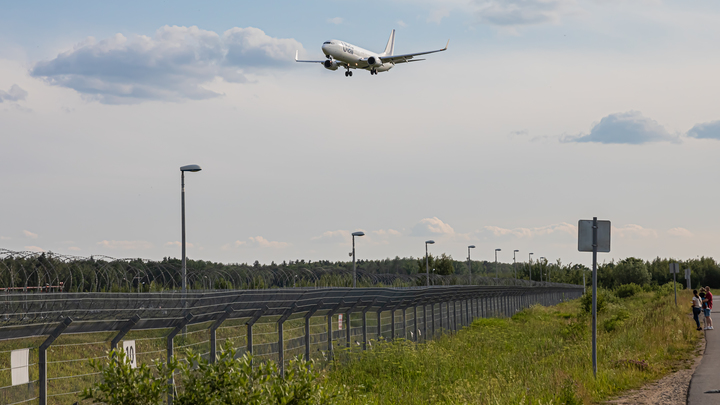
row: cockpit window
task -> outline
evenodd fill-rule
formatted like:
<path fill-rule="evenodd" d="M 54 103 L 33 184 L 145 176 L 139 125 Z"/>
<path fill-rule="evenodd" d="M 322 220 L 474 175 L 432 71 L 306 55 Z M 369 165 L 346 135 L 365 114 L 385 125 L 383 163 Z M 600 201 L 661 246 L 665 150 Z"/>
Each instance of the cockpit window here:
<path fill-rule="evenodd" d="M 324 44 L 332 44 L 332 42 L 330 41 L 326 41 L 328 42 L 324 42 Z"/>

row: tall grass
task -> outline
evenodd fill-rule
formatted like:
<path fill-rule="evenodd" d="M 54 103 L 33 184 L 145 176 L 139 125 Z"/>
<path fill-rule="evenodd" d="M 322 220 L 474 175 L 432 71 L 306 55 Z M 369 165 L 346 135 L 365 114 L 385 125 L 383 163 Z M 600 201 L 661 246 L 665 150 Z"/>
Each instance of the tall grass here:
<path fill-rule="evenodd" d="M 402 340 L 375 345 L 372 351 L 348 354 L 349 361 L 337 362 L 326 376 L 328 382 L 342 388 L 347 394 L 346 404 L 425 404 L 432 403 L 513 404 L 589 404 L 656 379 L 683 365 L 683 361 L 691 358 L 700 336 L 688 315 L 690 296 L 686 291 L 679 294 L 679 306 L 675 307 L 673 297 L 654 292 L 644 292 L 621 300 L 609 292 L 605 309 L 598 319 L 598 379 L 593 378 L 591 355 L 590 316 L 582 310 L 578 300 L 552 307 L 534 306 L 508 319 L 479 319 L 456 335 L 451 335 L 423 344 L 416 344 Z"/>

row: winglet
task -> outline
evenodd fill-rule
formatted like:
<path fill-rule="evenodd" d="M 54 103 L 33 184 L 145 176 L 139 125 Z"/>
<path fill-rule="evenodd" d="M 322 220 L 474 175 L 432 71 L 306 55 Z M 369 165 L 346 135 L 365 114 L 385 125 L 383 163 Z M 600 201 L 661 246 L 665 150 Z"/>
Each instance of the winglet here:
<path fill-rule="evenodd" d="M 449 40 L 448 40 L 445 48 L 443 48 L 443 50 L 447 50 L 449 45 Z"/>
<path fill-rule="evenodd" d="M 297 63 L 298 59 L 298 56 L 299 50 L 296 50 L 295 60 Z"/>

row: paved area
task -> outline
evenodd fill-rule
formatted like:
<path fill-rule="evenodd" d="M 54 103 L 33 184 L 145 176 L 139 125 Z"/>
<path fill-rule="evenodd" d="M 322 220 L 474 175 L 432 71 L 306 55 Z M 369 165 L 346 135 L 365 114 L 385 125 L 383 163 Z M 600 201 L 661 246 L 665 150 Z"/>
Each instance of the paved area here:
<path fill-rule="evenodd" d="M 704 331 L 706 339 L 706 347 L 700 364 L 696 369 L 692 377 L 689 387 L 687 405 L 707 405 L 716 404 L 720 405 L 720 325 L 717 329 Z M 716 327 L 720 324 L 720 306 L 717 313 L 713 308 L 712 317 Z M 708 391 L 718 391 L 714 393 L 708 393 Z"/>

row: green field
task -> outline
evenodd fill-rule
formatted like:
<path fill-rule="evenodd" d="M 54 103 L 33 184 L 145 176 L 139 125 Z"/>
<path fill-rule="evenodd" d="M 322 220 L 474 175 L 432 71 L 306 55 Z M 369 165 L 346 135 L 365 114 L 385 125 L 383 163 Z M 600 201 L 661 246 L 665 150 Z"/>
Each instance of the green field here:
<path fill-rule="evenodd" d="M 641 292 L 629 298 L 620 299 L 611 294 L 606 295 L 608 302 L 598 321 L 598 377 L 593 379 L 591 356 L 590 317 L 581 310 L 580 300 L 549 307 L 534 306 L 508 319 L 480 319 L 459 333 L 420 345 L 401 340 L 374 346 L 374 350 L 347 356 L 326 374 L 326 382 L 348 394 L 341 402 L 349 404 L 422 404 L 437 403 L 460 404 L 590 404 L 642 385 L 687 365 L 695 352 L 702 332 L 696 332 L 694 323 L 689 315 L 690 295 L 688 291 L 679 292 L 679 306 L 675 306 L 667 287 L 661 292 Z"/>

